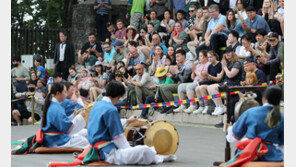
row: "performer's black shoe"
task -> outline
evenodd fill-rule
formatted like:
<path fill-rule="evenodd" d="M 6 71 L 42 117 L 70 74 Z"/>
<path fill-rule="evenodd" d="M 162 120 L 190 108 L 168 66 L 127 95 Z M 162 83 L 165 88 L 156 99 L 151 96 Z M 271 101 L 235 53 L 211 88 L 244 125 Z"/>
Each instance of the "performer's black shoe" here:
<path fill-rule="evenodd" d="M 161 114 L 163 114 L 167 112 L 170 108 L 171 107 L 162 107 L 162 109 L 160 111 Z"/>
<path fill-rule="evenodd" d="M 220 122 L 220 123 L 213 125 L 217 128 L 223 128 L 223 124 L 224 126 L 223 121 Z"/>
<path fill-rule="evenodd" d="M 166 114 L 170 114 L 174 112 L 173 111 L 176 107 L 175 106 L 171 106 L 167 112 L 166 113 Z"/>

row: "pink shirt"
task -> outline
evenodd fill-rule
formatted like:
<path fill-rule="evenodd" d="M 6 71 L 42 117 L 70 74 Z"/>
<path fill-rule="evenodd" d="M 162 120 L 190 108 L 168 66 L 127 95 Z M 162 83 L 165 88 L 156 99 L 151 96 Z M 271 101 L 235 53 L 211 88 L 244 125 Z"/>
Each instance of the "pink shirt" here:
<path fill-rule="evenodd" d="M 124 38 L 126 35 L 126 28 L 122 28 L 121 30 L 117 30 L 115 34 L 115 37 L 118 39 L 124 39 Z"/>
<path fill-rule="evenodd" d="M 205 64 L 200 63 L 196 65 L 196 67 L 197 71 L 202 72 L 203 72 L 203 73 L 208 71 L 208 67 L 211 63 L 210 62 L 206 62 Z M 203 80 L 196 75 L 194 79 L 194 82 L 199 82 L 197 81 Z"/>

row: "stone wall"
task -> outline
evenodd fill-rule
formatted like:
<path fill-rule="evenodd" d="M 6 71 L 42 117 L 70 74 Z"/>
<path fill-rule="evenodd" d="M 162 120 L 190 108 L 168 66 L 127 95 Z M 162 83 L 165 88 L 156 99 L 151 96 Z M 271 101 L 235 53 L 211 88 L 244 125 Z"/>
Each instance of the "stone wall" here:
<path fill-rule="evenodd" d="M 77 61 L 78 50 L 82 49 L 83 44 L 88 41 L 88 34 L 92 32 L 96 32 L 95 12 L 93 9 L 93 2 L 95 1 L 85 1 L 84 3 L 78 4 L 73 6 L 72 24 L 71 31 L 71 40 L 74 46 L 75 52 L 75 60 Z M 110 11 L 109 18 L 110 22 L 115 24 L 116 20 L 120 18 L 120 19 L 124 19 L 127 12 L 127 7 L 126 3 L 120 3 L 122 4 L 114 3 L 112 1 L 112 10 Z"/>

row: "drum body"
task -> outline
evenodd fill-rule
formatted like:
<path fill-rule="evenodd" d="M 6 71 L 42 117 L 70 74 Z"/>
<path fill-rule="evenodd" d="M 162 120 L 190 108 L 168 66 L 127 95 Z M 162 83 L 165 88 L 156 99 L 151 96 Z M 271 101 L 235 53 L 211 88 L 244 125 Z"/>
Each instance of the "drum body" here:
<path fill-rule="evenodd" d="M 86 115 L 85 114 L 84 119 L 86 123 L 85 129 L 86 128 L 87 128 L 88 121 L 89 117 L 90 110 L 91 110 L 94 104 L 94 102 L 89 104 L 84 108 L 82 108 L 77 111 L 77 113 L 82 112 L 80 111 L 85 111 Z"/>
<path fill-rule="evenodd" d="M 174 125 L 167 121 L 162 120 L 158 120 L 150 124 L 148 121 L 136 121 L 130 124 L 129 124 L 124 128 L 125 134 L 131 146 L 142 145 L 146 145 L 150 147 L 154 146 L 157 153 L 157 154 L 166 155 L 174 154 L 177 150 L 179 143 L 179 138 L 178 133 Z"/>
<path fill-rule="evenodd" d="M 237 121 L 240 115 L 247 110 L 253 107 L 261 106 L 260 105 L 256 100 L 252 99 L 248 99 L 246 100 L 242 100 L 236 103 L 235 105 L 235 109 L 234 113 L 235 121 Z"/>

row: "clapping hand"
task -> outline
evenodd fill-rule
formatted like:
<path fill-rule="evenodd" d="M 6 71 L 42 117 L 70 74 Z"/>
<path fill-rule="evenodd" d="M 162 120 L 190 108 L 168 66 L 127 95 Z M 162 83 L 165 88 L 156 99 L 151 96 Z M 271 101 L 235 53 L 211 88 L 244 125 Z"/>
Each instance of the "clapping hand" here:
<path fill-rule="evenodd" d="M 226 68 L 227 63 L 225 58 L 223 58 L 221 62 L 222 66 L 222 70 L 225 66 Z"/>

